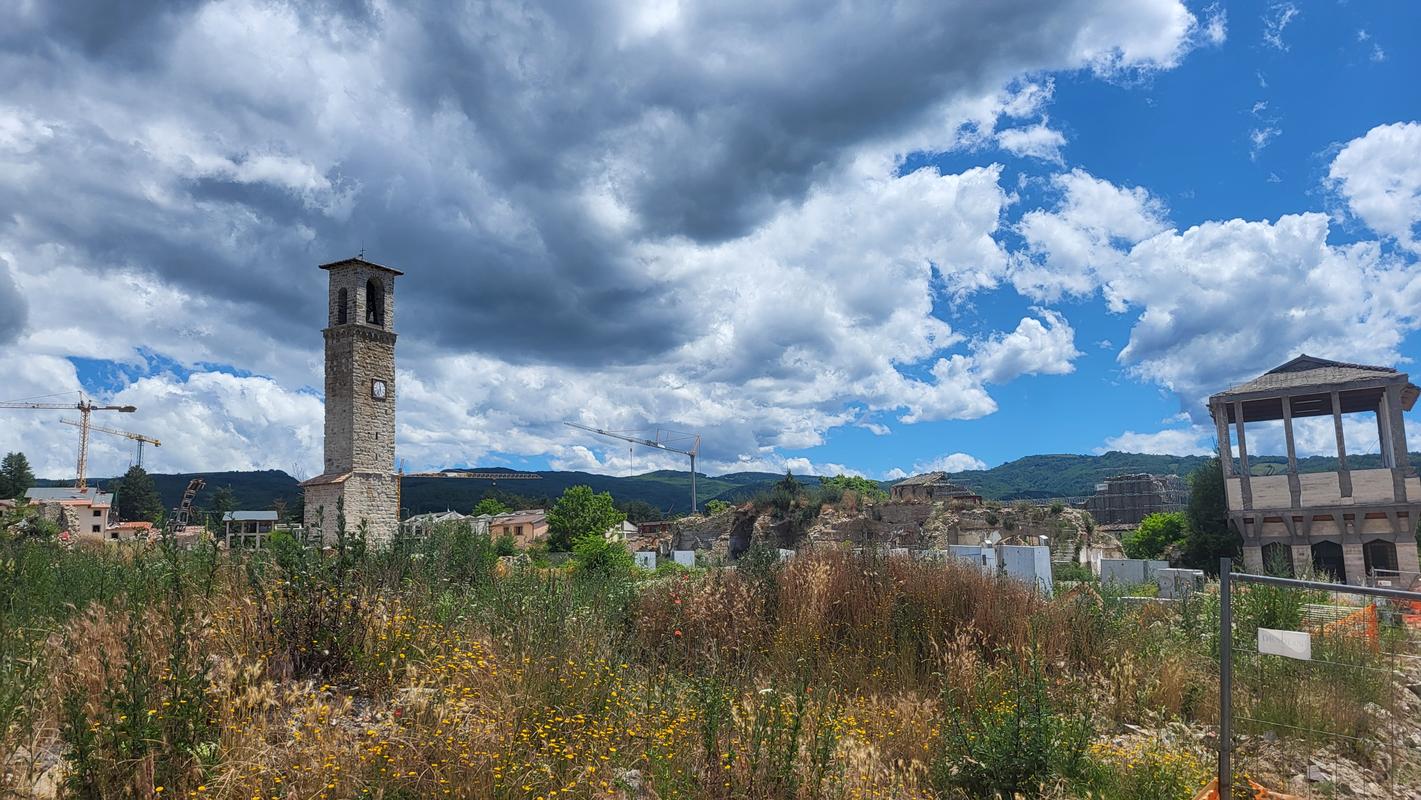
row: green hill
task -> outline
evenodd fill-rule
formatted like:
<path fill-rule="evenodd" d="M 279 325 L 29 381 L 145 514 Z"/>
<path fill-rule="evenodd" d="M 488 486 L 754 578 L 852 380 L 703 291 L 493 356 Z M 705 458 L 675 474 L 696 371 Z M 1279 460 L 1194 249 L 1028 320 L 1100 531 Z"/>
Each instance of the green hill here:
<path fill-rule="evenodd" d="M 949 476 L 953 481 L 974 489 L 988 499 L 1008 500 L 1082 497 L 1093 493 L 1095 486 L 1111 476 L 1134 473 L 1168 474 L 1186 476 L 1207 460 L 1207 456 L 1181 456 L 1141 454 L 1114 451 L 1099 455 L 1078 455 L 1062 454 L 1029 456 L 985 470 L 963 471 Z M 1279 456 L 1250 457 L 1250 472 L 1256 476 L 1286 471 L 1286 458 Z M 1337 457 L 1314 456 L 1298 460 L 1300 473 L 1337 470 Z M 1368 469 L 1381 467 L 1380 454 L 1349 455 L 1349 468 Z M 1412 464 L 1421 464 L 1421 454 L 1412 453 Z"/>
<path fill-rule="evenodd" d="M 497 494 L 517 503 L 546 506 L 572 485 L 585 484 L 599 492 L 608 491 L 620 503 L 643 501 L 667 514 L 684 514 L 689 504 L 689 474 L 664 470 L 626 477 L 571 471 L 536 471 L 541 480 L 501 481 L 463 479 L 405 478 L 401 505 L 405 515 L 450 509 L 468 512 L 483 497 Z M 991 499 L 1006 500 L 1084 497 L 1109 476 L 1132 473 L 1187 475 L 1205 461 L 1205 456 L 1174 456 L 1111 452 L 1099 455 L 1038 455 L 1025 457 L 988 469 L 954 473 L 949 478 Z M 231 486 L 240 509 L 269 509 L 279 500 L 294 508 L 302 495 L 297 480 L 282 471 L 270 471 L 202 473 L 208 484 L 197 503 L 202 508 L 218 487 Z M 697 475 L 698 504 L 714 499 L 735 503 L 746 501 L 784 477 L 780 474 L 764 472 L 741 472 L 718 476 Z M 175 507 L 193 474 L 153 474 L 165 508 Z M 1286 461 L 1283 457 L 1267 456 L 1250 459 L 1251 471 L 1258 476 L 1283 470 Z M 1316 456 L 1298 460 L 1301 472 L 1336 470 L 1337 458 Z M 1349 466 L 1355 469 L 1377 468 L 1381 464 L 1379 454 L 1349 456 Z M 115 478 L 91 481 L 102 487 L 111 486 Z M 64 481 L 40 480 L 42 486 L 66 485 Z M 819 480 L 812 476 L 796 476 L 811 486 Z M 1421 454 L 1411 454 L 1412 464 L 1421 464 Z"/>

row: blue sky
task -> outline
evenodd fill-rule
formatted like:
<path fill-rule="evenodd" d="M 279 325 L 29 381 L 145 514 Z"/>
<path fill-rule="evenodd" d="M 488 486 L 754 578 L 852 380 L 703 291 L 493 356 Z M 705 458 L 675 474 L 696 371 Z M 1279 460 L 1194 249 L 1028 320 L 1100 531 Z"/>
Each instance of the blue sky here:
<path fill-rule="evenodd" d="M 397 285 L 399 454 L 410 468 L 502 464 L 625 473 L 681 464 L 571 432 L 562 420 L 615 429 L 698 430 L 707 472 L 755 469 L 894 476 L 935 467 L 968 468 L 1046 452 L 1205 452 L 1213 445 L 1202 399 L 1301 353 L 1411 368 L 1417 351 L 1421 198 L 1420 8 L 1408 3 L 1182 3 L 1177 0 L 1087 0 L 1066 4 L 898 3 L 893 9 L 711 3 L 527 2 L 513 15 L 484 8 L 209 0 L 182 4 L 140 3 L 113 19 L 58 3 L 26 9 L 0 46 L 12 83 L 0 90 L 0 370 L 6 400 L 77 389 L 141 407 L 124 425 L 165 440 L 155 470 L 278 468 L 311 475 L 320 464 L 322 263 L 360 251 L 407 272 Z M 50 417 L 20 414 L 0 426 L 0 448 L 25 450 L 47 475 L 71 469 L 73 438 Z M 98 470 L 123 468 L 131 455 L 122 441 L 97 443 Z"/>

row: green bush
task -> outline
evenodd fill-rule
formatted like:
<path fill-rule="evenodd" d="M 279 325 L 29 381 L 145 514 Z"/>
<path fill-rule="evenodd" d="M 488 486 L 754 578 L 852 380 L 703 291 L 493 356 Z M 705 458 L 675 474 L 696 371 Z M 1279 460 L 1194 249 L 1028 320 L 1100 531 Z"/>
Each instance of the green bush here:
<path fill-rule="evenodd" d="M 582 537 L 575 541 L 573 547 L 573 555 L 579 570 L 589 573 L 608 575 L 625 575 L 630 573 L 635 563 L 634 555 L 619 541 L 610 541 L 600 534 L 590 534 Z"/>
<path fill-rule="evenodd" d="M 1092 733 L 1088 715 L 1065 713 L 1051 701 L 1042 665 L 1033 656 L 1026 664 L 993 674 L 965 686 L 949 685 L 945 692 L 938 755 L 930 770 L 934 787 L 947 796 L 1008 799 L 1044 797 L 1062 782 L 1079 779 L 1087 773 L 1087 749 Z"/>
<path fill-rule="evenodd" d="M 706 514 L 712 516 L 725 512 L 731 508 L 731 504 L 725 501 L 717 499 L 708 500 L 704 505 Z"/>
<path fill-rule="evenodd" d="M 839 475 L 839 476 L 821 478 L 821 486 L 838 489 L 841 495 L 843 491 L 852 491 L 862 498 L 872 501 L 883 501 L 888 499 L 889 493 L 876 482 L 863 477 Z"/>
<path fill-rule="evenodd" d="M 1076 563 L 1052 563 L 1053 580 L 1058 581 L 1065 581 L 1088 582 L 1094 581 L 1095 577 L 1088 566 Z"/>
<path fill-rule="evenodd" d="M 1122 542 L 1127 557 L 1135 559 L 1157 559 L 1163 557 L 1168 549 L 1184 541 L 1189 534 L 1188 519 L 1184 512 L 1152 513 L 1143 519 L 1138 529 L 1126 534 Z"/>

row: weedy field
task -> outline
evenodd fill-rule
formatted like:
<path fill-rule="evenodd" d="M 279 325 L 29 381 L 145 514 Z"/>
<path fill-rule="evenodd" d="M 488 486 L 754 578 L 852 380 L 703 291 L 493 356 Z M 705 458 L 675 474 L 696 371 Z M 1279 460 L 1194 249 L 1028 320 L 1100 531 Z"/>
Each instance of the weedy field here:
<path fill-rule="evenodd" d="M 1088 590 L 1046 600 L 1022 586 L 955 565 L 817 551 L 783 563 L 756 548 L 733 569 L 639 573 L 590 557 L 560 569 L 502 568 L 488 538 L 451 527 L 378 553 L 342 530 L 335 547 L 322 553 L 279 535 L 262 551 L 225 553 L 211 548 L 74 551 L 44 540 L 4 539 L 0 560 L 0 712 L 5 789 L 12 795 L 81 798 L 832 798 L 1083 797 L 1138 800 L 1191 797 L 1207 780 L 1213 763 L 1206 728 L 1216 717 L 1216 601 L 1206 595 L 1181 608 L 1127 604 Z M 1323 714 L 1365 728 L 1369 687 L 1321 686 L 1316 703 L 1294 713 Z M 1239 607 L 1243 627 L 1290 610 L 1260 602 Z"/>

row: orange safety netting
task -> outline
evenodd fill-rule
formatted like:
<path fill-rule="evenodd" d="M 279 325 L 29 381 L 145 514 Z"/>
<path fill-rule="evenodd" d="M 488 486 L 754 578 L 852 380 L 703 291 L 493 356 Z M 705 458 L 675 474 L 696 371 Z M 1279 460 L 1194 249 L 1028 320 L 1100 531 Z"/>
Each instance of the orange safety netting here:
<path fill-rule="evenodd" d="M 1323 635 L 1343 635 L 1362 636 L 1374 652 L 1378 649 L 1379 631 L 1379 623 L 1377 611 L 1375 605 L 1369 605 L 1364 608 L 1323 626 Z"/>
<path fill-rule="evenodd" d="M 1410 627 L 1421 627 L 1421 602 L 1409 601 L 1394 601 L 1396 606 L 1401 612 L 1403 623 Z"/>
<path fill-rule="evenodd" d="M 1250 796 L 1256 800 L 1301 800 L 1295 796 L 1272 791 L 1249 779 L 1246 779 L 1250 792 Z M 1197 793 L 1192 800 L 1219 800 L 1218 782 L 1217 777 Z"/>

